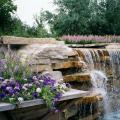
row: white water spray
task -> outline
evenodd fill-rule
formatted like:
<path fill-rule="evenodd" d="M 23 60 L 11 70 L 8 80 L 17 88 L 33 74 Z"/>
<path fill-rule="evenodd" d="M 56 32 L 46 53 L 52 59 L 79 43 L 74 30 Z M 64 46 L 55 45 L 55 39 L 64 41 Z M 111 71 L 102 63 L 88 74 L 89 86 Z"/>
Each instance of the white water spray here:
<path fill-rule="evenodd" d="M 93 90 L 94 90 L 101 94 L 103 98 L 103 101 L 105 113 L 108 113 L 110 110 L 109 102 L 109 98 L 107 94 L 107 82 L 108 80 L 106 76 L 103 72 L 97 70 L 93 70 L 93 72 L 92 70 L 90 74 L 91 76 L 91 81 L 93 86 Z"/>

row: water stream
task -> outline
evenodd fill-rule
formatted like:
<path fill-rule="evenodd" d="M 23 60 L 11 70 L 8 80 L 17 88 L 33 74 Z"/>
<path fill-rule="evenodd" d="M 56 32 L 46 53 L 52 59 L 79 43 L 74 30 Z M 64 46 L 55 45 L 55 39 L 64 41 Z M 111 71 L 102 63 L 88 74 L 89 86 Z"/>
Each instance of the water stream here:
<path fill-rule="evenodd" d="M 104 111 L 104 116 L 101 117 L 100 120 L 120 120 L 120 84 L 120 49 L 80 49 L 78 50 L 77 48 L 77 51 L 81 51 L 84 57 L 83 58 L 84 60 L 87 64 L 90 72 L 92 85 L 93 85 L 93 89 L 97 89 L 102 95 L 103 97 L 104 107 L 105 113 Z"/>

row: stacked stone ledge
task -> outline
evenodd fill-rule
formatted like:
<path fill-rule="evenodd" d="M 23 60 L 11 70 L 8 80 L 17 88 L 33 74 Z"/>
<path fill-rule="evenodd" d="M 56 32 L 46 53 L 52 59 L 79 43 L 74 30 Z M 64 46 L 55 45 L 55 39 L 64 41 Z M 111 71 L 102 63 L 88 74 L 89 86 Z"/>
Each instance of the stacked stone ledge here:
<path fill-rule="evenodd" d="M 24 46 L 20 49 L 16 51 L 17 54 L 21 56 L 21 61 L 25 64 L 30 61 L 31 63 L 31 68 L 34 72 L 41 73 L 49 72 L 52 76 L 52 77 L 58 81 L 70 82 L 69 83 L 73 86 L 71 87 L 76 88 L 84 90 L 89 90 L 91 87 L 90 75 L 87 71 L 87 66 L 83 60 L 83 58 L 79 56 L 79 55 L 76 51 L 71 48 L 67 47 L 63 42 L 56 41 L 53 39 L 42 39 L 40 42 L 39 39 L 31 38 L 26 38 L 6 37 L 2 37 L 2 43 L 6 45 L 12 45 L 13 43 L 17 45 L 23 45 L 25 44 L 27 46 Z M 75 107 L 75 104 L 77 103 L 86 105 L 91 104 L 97 104 L 100 95 L 95 93 L 96 94 L 88 94 L 87 96 L 81 97 L 80 98 L 76 100 L 73 99 L 70 101 L 70 103 L 68 99 L 67 101 L 69 104 L 65 103 L 67 104 L 62 108 L 62 111 L 69 110 L 66 108 L 65 107 L 66 105 L 69 106 L 68 108 L 71 106 L 71 102 L 72 101 L 76 101 L 78 102 L 72 102 Z M 67 119 L 70 118 L 76 114 L 71 112 L 67 118 Z M 62 113 L 63 118 L 66 116 L 67 112 L 64 112 L 64 114 Z M 95 114 L 99 113 L 97 112 L 99 111 L 95 111 Z M 61 103 L 67 102 L 65 101 Z M 47 120 L 49 118 L 45 119 Z M 36 116 L 34 113 L 33 114 Z"/>

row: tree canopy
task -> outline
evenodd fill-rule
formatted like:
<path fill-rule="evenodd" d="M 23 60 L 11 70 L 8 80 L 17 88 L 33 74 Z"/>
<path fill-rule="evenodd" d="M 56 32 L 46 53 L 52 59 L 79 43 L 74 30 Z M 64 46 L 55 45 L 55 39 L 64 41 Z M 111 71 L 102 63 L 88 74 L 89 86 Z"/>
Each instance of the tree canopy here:
<path fill-rule="evenodd" d="M 12 25 L 13 21 L 12 18 L 12 14 L 16 11 L 17 7 L 14 5 L 12 0 L 0 0 L 0 33 L 5 33 L 10 32 Z"/>
<path fill-rule="evenodd" d="M 100 35 L 111 34 L 109 35 L 116 34 L 120 34 L 120 0 L 54 0 L 54 4 L 58 6 L 57 13 L 58 14 L 53 14 L 48 11 L 46 11 L 46 16 L 47 20 L 51 27 L 51 31 L 57 35 L 62 35 L 67 34 L 74 35 L 83 34 L 81 35 L 87 34 Z M 47 17 L 50 16 L 52 17 Z"/>
<path fill-rule="evenodd" d="M 48 37 L 53 36 L 72 35 L 90 35 L 88 34 L 97 35 L 120 35 L 120 0 L 54 0 L 54 3 L 57 7 L 56 13 L 52 13 L 48 11 L 41 11 L 39 15 L 34 18 L 35 22 L 35 24 L 31 27 L 25 24 L 18 18 L 12 15 L 17 11 L 17 6 L 14 5 L 12 0 L 1 0 L 0 3 L 0 35 L 13 35 L 17 36 L 34 37 Z M 51 33 L 50 35 L 44 26 L 49 25 Z"/>

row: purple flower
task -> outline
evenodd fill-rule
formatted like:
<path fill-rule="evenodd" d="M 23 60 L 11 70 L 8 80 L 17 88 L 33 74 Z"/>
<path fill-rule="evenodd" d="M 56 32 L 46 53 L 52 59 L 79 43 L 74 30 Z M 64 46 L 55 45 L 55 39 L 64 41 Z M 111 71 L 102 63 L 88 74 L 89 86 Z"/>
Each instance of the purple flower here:
<path fill-rule="evenodd" d="M 57 101 L 61 99 L 62 95 L 59 91 L 55 96 L 55 100 Z"/>
<path fill-rule="evenodd" d="M 5 91 L 7 86 L 5 85 L 7 84 L 2 84 L 1 86 L 1 90 Z"/>
<path fill-rule="evenodd" d="M 0 99 L 3 99 L 5 97 L 5 93 L 0 93 Z"/>
<path fill-rule="evenodd" d="M 38 93 L 34 92 L 33 91 L 32 96 L 34 99 L 38 98 Z"/>
<path fill-rule="evenodd" d="M 61 111 L 59 109 L 55 109 L 55 113 L 59 113 Z"/>
<path fill-rule="evenodd" d="M 18 86 L 17 86 L 14 88 L 15 92 L 19 92 L 20 91 L 20 87 Z"/>
<path fill-rule="evenodd" d="M 45 77 L 44 80 L 43 85 L 50 85 L 52 88 L 55 84 L 55 80 L 54 80 L 49 77 Z"/>
<path fill-rule="evenodd" d="M 6 92 L 11 95 L 13 95 L 15 91 L 14 90 L 12 87 L 6 87 Z"/>
<path fill-rule="evenodd" d="M 15 86 L 16 82 L 14 80 L 10 80 L 10 81 L 9 85 L 13 87 Z"/>
<path fill-rule="evenodd" d="M 68 83 L 66 83 L 66 87 L 71 88 L 71 85 Z"/>
<path fill-rule="evenodd" d="M 37 81 L 38 80 L 37 76 L 34 76 L 32 77 L 33 81 Z"/>

